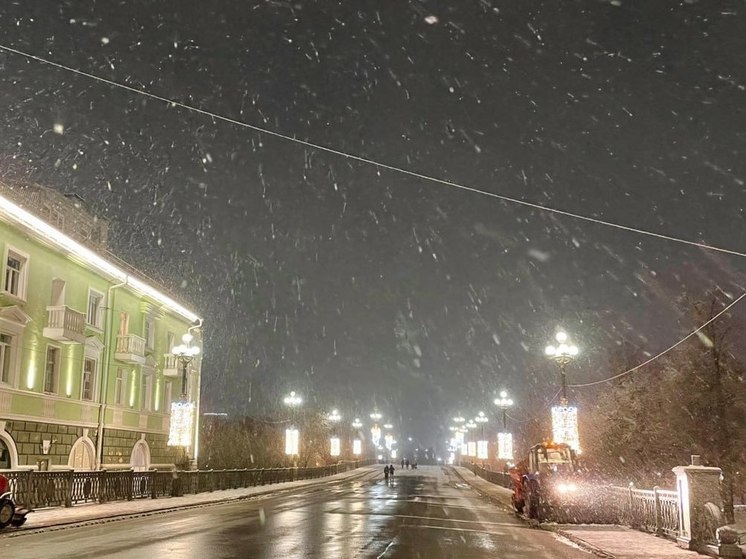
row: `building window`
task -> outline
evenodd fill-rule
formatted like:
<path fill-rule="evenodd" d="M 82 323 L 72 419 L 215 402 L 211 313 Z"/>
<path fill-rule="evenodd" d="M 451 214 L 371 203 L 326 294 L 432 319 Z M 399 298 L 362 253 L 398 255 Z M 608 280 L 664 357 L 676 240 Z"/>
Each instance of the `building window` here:
<path fill-rule="evenodd" d="M 102 327 L 103 295 L 104 294 L 93 290 L 89 290 L 88 302 L 87 321 L 88 325 L 101 329 Z"/>
<path fill-rule="evenodd" d="M 118 405 L 122 405 L 124 404 L 126 385 L 126 371 L 122 368 L 118 368 L 116 373 L 115 384 L 115 403 Z"/>
<path fill-rule="evenodd" d="M 127 335 L 129 332 L 129 313 L 121 311 L 120 313 L 119 330 L 119 335 Z"/>
<path fill-rule="evenodd" d="M 28 262 L 28 256 L 22 254 L 14 250 L 10 249 L 8 251 L 6 264 L 4 290 L 11 295 L 21 299 L 25 299 Z"/>
<path fill-rule="evenodd" d="M 144 337 L 146 345 L 146 349 L 151 350 L 154 348 L 155 322 L 152 317 L 146 316 L 144 319 L 144 325 L 143 329 Z"/>
<path fill-rule="evenodd" d="M 59 371 L 60 359 L 60 349 L 49 345 L 47 348 L 45 368 L 44 385 L 44 392 L 49 393 L 56 393 L 57 380 Z"/>
<path fill-rule="evenodd" d="M 97 363 L 94 359 L 86 357 L 84 360 L 84 364 L 81 384 L 82 388 L 82 392 L 81 396 L 83 400 L 93 401 L 94 389 L 96 378 L 96 373 Z"/>
<path fill-rule="evenodd" d="M 9 384 L 11 380 L 11 357 L 13 337 L 7 334 L 0 333 L 0 382 L 7 384 Z"/>
<path fill-rule="evenodd" d="M 151 407 L 152 395 L 152 381 L 153 375 L 143 373 L 141 381 L 141 410 L 146 411 L 150 411 Z"/>

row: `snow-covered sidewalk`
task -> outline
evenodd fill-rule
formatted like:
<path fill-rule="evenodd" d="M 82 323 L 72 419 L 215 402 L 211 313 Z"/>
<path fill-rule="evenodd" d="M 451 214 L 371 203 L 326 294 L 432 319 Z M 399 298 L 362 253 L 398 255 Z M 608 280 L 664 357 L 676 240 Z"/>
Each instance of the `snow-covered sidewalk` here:
<path fill-rule="evenodd" d="M 0 535 L 7 535 L 25 530 L 47 528 L 69 524 L 81 523 L 134 515 L 142 515 L 180 508 L 202 506 L 265 495 L 317 485 L 321 485 L 375 473 L 382 477 L 377 466 L 368 466 L 326 477 L 267 485 L 186 495 L 179 497 L 167 497 L 156 499 L 139 499 L 131 501 L 118 501 L 100 504 L 96 503 L 80 504 L 69 508 L 57 507 L 38 509 L 28 515 L 26 524 L 19 529 L 7 528 Z"/>
<path fill-rule="evenodd" d="M 680 549 L 675 542 L 650 534 L 634 530 L 628 527 L 613 525 L 573 525 L 543 524 L 543 528 L 552 530 L 583 546 L 594 551 L 599 555 L 619 559 L 689 559 L 702 556 L 696 552 Z M 462 467 L 453 467 L 461 478 L 478 492 L 501 505 L 511 507 L 511 490 L 493 484 L 477 476 L 469 469 Z"/>

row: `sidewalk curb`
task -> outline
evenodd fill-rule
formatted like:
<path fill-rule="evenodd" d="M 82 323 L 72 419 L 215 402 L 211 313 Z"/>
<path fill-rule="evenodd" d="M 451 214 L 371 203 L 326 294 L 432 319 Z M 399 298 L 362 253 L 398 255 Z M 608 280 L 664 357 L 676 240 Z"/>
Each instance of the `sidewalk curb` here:
<path fill-rule="evenodd" d="M 565 538 L 587 551 L 603 559 L 616 559 L 616 556 L 595 546 L 576 536 L 557 527 L 551 525 L 528 521 L 520 515 L 516 514 L 516 516 L 534 528 L 553 532 Z M 515 512 L 511 506 L 509 506 L 503 501 L 481 490 L 477 486 L 473 485 L 456 469 L 451 467 L 450 470 L 465 483 L 469 485 L 472 489 L 482 496 L 487 498 L 491 502 L 500 505 L 500 507 L 510 512 Z"/>
<path fill-rule="evenodd" d="M 171 503 L 164 503 L 165 507 L 152 509 L 147 511 L 110 513 L 102 516 L 81 520 L 73 520 L 54 523 L 54 519 L 47 524 L 38 526 L 30 526 L 26 525 L 8 530 L 0 533 L 0 540 L 34 534 L 102 524 L 134 518 L 139 518 L 184 510 L 201 508 L 247 500 L 274 494 L 278 495 L 284 493 L 295 490 L 303 490 L 324 485 L 331 481 L 327 478 L 322 478 L 317 481 L 298 487 L 288 487 L 276 489 L 269 489 L 250 494 L 226 498 L 219 498 L 198 503 L 180 505 Z M 363 477 L 367 474 L 373 474 L 378 473 L 375 469 L 367 472 L 356 472 L 357 474 L 331 482 L 352 480 Z M 166 497 L 164 500 L 180 499 L 178 497 Z M 279 484 L 274 484 L 275 488 Z"/>

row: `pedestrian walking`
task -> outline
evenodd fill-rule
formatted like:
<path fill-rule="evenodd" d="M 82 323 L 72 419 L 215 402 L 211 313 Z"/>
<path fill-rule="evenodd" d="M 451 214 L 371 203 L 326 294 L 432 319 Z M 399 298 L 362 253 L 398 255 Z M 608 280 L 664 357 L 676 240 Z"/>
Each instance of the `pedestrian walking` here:
<path fill-rule="evenodd" d="M 401 469 L 404 469 L 405 467 L 405 460 L 406 459 L 402 458 L 401 463 Z"/>
<path fill-rule="evenodd" d="M 389 477 L 389 468 L 387 464 L 384 468 L 384 471 L 385 481 L 388 481 Z"/>
<path fill-rule="evenodd" d="M 395 469 L 392 463 L 390 466 L 389 464 L 389 474 L 393 479 L 394 475 L 394 471 Z"/>

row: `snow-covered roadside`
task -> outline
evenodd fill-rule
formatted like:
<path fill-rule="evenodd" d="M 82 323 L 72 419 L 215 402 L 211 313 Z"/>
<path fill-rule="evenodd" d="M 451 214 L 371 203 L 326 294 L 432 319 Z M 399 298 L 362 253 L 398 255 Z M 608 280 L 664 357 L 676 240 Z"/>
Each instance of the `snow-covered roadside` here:
<path fill-rule="evenodd" d="M 7 536 L 30 530 L 48 528 L 64 525 L 82 523 L 125 516 L 142 515 L 181 508 L 202 506 L 266 495 L 276 494 L 279 492 L 326 484 L 356 478 L 371 477 L 375 474 L 382 476 L 377 466 L 369 466 L 327 477 L 236 489 L 225 490 L 174 497 L 168 497 L 156 499 L 141 499 L 130 501 L 119 501 L 101 504 L 97 503 L 80 504 L 69 508 L 55 507 L 36 510 L 28 515 L 26 524 L 20 528 L 6 528 L 0 536 Z"/>

